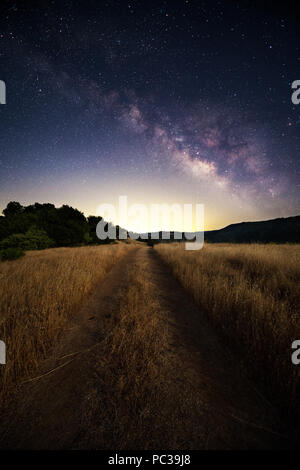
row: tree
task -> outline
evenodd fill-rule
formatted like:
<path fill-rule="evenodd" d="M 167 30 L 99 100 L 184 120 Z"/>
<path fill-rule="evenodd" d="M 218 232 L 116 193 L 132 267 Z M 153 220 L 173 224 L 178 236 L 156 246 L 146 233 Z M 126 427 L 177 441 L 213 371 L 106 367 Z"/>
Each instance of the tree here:
<path fill-rule="evenodd" d="M 9 217 L 21 214 L 23 212 L 24 208 L 19 202 L 11 201 L 13 202 L 9 202 L 7 206 L 3 211 L 3 213 L 5 217 Z"/>
<path fill-rule="evenodd" d="M 57 208 L 52 204 L 45 204 L 35 203 L 24 207 L 19 203 L 14 201 L 9 203 L 3 212 L 4 216 L 0 216 L 0 246 L 5 247 L 16 247 L 20 246 L 26 250 L 46 248 L 52 246 L 68 246 L 94 244 L 110 243 L 112 240 L 99 240 L 96 234 L 96 227 L 98 223 L 103 218 L 91 216 L 87 219 L 82 212 L 67 205 Z"/>

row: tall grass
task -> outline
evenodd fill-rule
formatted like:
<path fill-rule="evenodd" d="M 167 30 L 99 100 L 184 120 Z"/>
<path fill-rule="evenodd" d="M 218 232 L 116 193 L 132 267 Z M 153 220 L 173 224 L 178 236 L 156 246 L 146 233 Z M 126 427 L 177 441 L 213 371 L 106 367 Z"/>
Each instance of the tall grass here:
<path fill-rule="evenodd" d="M 291 361 L 291 345 L 293 340 L 300 339 L 299 285 L 300 277 L 300 245 L 252 245 L 208 244 L 200 251 L 185 251 L 183 244 L 161 245 L 155 247 L 159 254 L 182 284 L 193 296 L 199 307 L 200 312 L 204 312 L 215 326 L 222 333 L 241 356 L 249 371 L 259 382 L 270 398 L 292 413 L 300 413 L 299 393 L 300 389 L 300 366 L 293 365 Z"/>
<path fill-rule="evenodd" d="M 27 377 L 38 365 L 40 360 L 44 358 L 60 333 L 66 326 L 72 314 L 96 283 L 100 281 L 112 267 L 130 248 L 123 243 L 108 246 L 52 249 L 36 252 L 28 252 L 24 258 L 16 261 L 0 263 L 0 339 L 6 343 L 7 349 L 7 358 L 5 366 L 0 366 L 0 403 L 5 402 L 11 392 L 23 377 Z"/>

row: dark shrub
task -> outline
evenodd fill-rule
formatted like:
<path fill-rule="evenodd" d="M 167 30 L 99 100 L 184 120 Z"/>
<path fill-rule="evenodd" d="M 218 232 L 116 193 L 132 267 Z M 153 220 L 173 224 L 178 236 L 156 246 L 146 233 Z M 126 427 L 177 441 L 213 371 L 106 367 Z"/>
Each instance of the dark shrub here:
<path fill-rule="evenodd" d="M 14 260 L 19 258 L 25 255 L 24 251 L 19 247 L 15 247 L 17 248 L 7 248 L 0 251 L 0 259 L 1 261 L 10 260 Z"/>
<path fill-rule="evenodd" d="M 30 228 L 25 234 L 20 233 L 18 234 L 13 234 L 6 238 L 0 242 L 0 249 L 15 248 L 20 248 L 23 250 L 32 250 L 43 249 L 51 247 L 54 245 L 53 241 L 49 238 L 45 231 L 34 228 Z"/>

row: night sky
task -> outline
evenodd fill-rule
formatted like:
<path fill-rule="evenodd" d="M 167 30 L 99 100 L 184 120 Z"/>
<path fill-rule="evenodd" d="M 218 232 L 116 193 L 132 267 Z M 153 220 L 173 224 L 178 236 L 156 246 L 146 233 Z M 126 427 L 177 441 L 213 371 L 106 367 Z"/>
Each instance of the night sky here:
<path fill-rule="evenodd" d="M 263 7 L 248 2 L 212 1 L 59 1 L 28 3 L 19 1 L 2 3 L 0 42 L 0 79 L 7 83 L 7 104 L 0 106 L 1 125 L 0 136 L 0 211 L 13 199 L 25 205 L 36 202 L 51 202 L 57 205 L 70 204 L 88 215 L 96 213 L 98 205 L 104 202 L 115 203 L 119 195 L 128 195 L 129 203 L 205 203 L 205 229 L 213 229 L 244 220 L 258 220 L 299 214 L 300 184 L 300 106 L 291 102 L 291 83 L 300 78 L 300 60 L 299 21 L 296 14 L 287 8 L 275 9 L 267 6 L 273 2 L 260 2 Z"/>

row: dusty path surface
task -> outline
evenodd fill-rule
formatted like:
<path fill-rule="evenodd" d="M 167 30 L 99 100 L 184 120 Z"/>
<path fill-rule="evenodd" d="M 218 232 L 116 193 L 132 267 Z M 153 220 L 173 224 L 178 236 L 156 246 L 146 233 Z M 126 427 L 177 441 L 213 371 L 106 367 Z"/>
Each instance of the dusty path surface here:
<path fill-rule="evenodd" d="M 122 302 L 139 266 L 143 266 L 152 280 L 155 298 L 163 314 L 163 321 L 168 332 L 167 363 L 176 361 L 177 373 L 159 371 L 162 384 L 157 386 L 158 394 L 168 373 L 168 390 L 174 388 L 175 392 L 169 395 L 171 402 L 170 411 L 154 410 L 154 419 L 164 435 L 179 435 L 181 439 L 173 440 L 180 449 L 202 449 L 285 448 L 291 445 L 287 436 L 287 432 L 274 409 L 256 390 L 254 386 L 247 378 L 230 352 L 224 347 L 192 300 L 174 278 L 153 249 L 138 246 L 122 259 L 99 285 L 73 320 L 68 330 L 63 333 L 50 358 L 43 363 L 32 381 L 23 384 L 19 394 L 1 419 L 0 432 L 0 448 L 36 449 L 111 448 L 111 442 L 118 443 L 118 436 L 111 439 L 117 430 L 101 427 L 109 403 L 104 374 L 105 368 L 109 367 L 104 356 L 107 352 L 107 337 L 118 324 Z M 127 447 L 154 448 L 155 440 L 146 443 L 134 441 Z M 160 444 L 162 449 L 168 447 L 170 440 Z M 130 390 L 125 391 L 130 398 Z M 141 426 L 142 417 L 137 425 Z"/>

